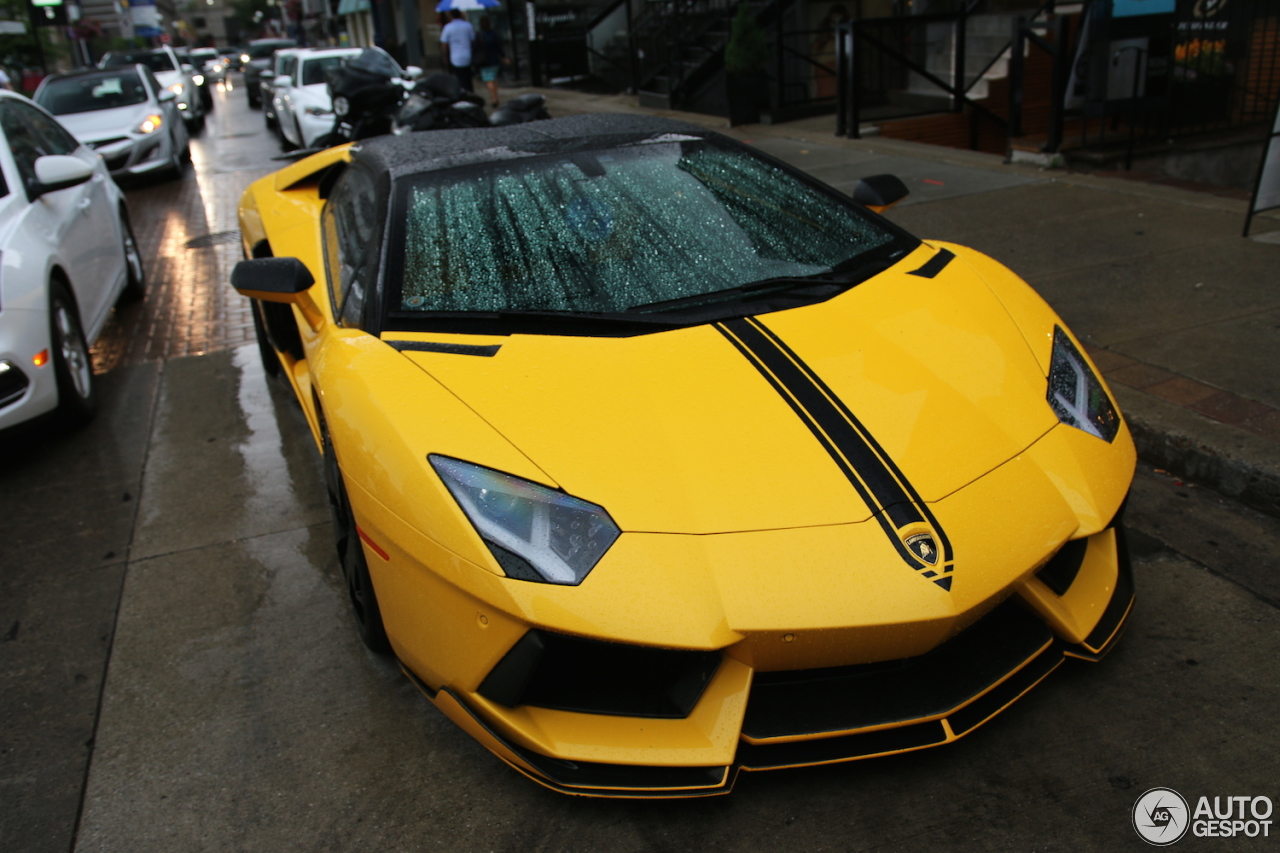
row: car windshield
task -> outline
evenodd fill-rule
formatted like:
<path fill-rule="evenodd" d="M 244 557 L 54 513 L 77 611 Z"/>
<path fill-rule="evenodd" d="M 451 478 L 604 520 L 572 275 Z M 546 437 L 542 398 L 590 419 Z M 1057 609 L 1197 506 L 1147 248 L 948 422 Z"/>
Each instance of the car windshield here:
<path fill-rule="evenodd" d="M 309 59 L 303 65 L 301 85 L 305 86 L 324 83 L 327 81 L 327 73 L 330 69 L 338 67 L 341 63 L 352 57 L 345 55 L 334 55 Z"/>
<path fill-rule="evenodd" d="M 271 57 L 278 50 L 295 47 L 294 42 L 282 41 L 261 44 L 251 45 L 248 52 L 251 59 L 262 59 Z"/>
<path fill-rule="evenodd" d="M 907 237 L 853 205 L 763 158 L 707 140 L 684 137 L 603 150 L 505 160 L 408 178 L 400 189 L 391 220 L 405 230 L 390 260 L 389 281 L 400 282 L 398 305 L 390 306 L 399 319 L 408 321 L 420 312 L 493 312 L 658 313 L 742 297 L 745 289 L 803 284 L 822 279 L 839 281 L 839 273 L 883 263 L 889 252 L 898 256 Z"/>
<path fill-rule="evenodd" d="M 49 81 L 40 92 L 36 101 L 55 115 L 63 115 L 110 109 L 145 103 L 148 97 L 145 85 L 135 70 L 117 70 L 102 73 Z"/>
<path fill-rule="evenodd" d="M 107 53 L 103 60 L 104 67 L 139 64 L 147 66 L 152 72 L 159 73 L 177 70 L 171 57 L 166 51 L 143 51 L 137 52 Z"/>
<path fill-rule="evenodd" d="M 192 59 L 202 63 L 205 63 L 218 60 L 220 58 L 218 52 L 212 49 L 193 50 L 190 55 Z"/>

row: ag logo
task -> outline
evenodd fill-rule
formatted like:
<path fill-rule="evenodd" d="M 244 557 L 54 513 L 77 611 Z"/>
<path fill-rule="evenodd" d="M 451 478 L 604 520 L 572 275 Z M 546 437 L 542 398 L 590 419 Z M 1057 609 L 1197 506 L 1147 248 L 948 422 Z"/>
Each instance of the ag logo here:
<path fill-rule="evenodd" d="M 1132 821 L 1135 830 L 1142 839 L 1155 846 L 1168 846 L 1180 840 L 1186 833 L 1190 823 L 1190 815 L 1186 800 L 1173 789 L 1159 787 L 1150 789 L 1140 796 L 1133 806 Z"/>
<path fill-rule="evenodd" d="M 932 535 L 927 533 L 911 535 L 905 539 L 905 543 L 909 550 L 917 557 L 930 565 L 936 565 L 938 560 L 937 545 Z"/>

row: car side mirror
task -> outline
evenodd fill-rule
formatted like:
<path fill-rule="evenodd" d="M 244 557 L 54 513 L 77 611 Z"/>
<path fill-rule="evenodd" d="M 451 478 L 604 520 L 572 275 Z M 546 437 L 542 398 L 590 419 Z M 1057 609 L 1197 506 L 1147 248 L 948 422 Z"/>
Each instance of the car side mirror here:
<path fill-rule="evenodd" d="M 231 284 L 242 295 L 252 299 L 297 305 L 313 331 L 317 331 L 323 322 L 323 316 L 307 291 L 316 283 L 309 269 L 299 259 L 291 257 L 247 259 L 239 262 L 232 271 Z"/>
<path fill-rule="evenodd" d="M 273 88 L 286 88 L 291 85 L 292 79 L 289 75 L 280 75 L 275 77 L 272 83 Z"/>
<path fill-rule="evenodd" d="M 890 174 L 882 174 L 859 179 L 853 193 L 853 200 L 877 213 L 885 211 L 909 195 L 909 190 L 899 178 Z"/>
<path fill-rule="evenodd" d="M 163 103 L 166 102 L 170 102 L 176 100 L 177 96 L 173 91 L 166 88 L 161 90 L 158 96 L 158 101 Z"/>
<path fill-rule="evenodd" d="M 67 155 L 46 155 L 37 158 L 34 164 L 35 179 L 28 184 L 28 194 L 32 201 L 45 194 L 75 186 L 89 181 L 93 174 L 93 166 L 76 157 Z"/>
<path fill-rule="evenodd" d="M 194 66 L 188 63 L 181 63 L 181 70 L 188 73 L 192 72 L 194 70 Z"/>
<path fill-rule="evenodd" d="M 424 72 L 422 68 L 418 66 L 410 65 L 405 68 L 403 79 L 414 81 L 420 78 Z"/>

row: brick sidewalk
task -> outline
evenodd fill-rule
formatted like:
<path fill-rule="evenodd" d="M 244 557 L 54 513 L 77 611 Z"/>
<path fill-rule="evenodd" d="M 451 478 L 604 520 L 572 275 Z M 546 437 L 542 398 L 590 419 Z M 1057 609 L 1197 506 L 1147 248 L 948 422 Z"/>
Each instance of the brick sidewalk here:
<path fill-rule="evenodd" d="M 196 167 L 189 168 L 182 179 L 159 182 L 127 190 L 130 214 L 148 277 L 148 291 L 145 301 L 115 310 L 92 350 L 95 371 L 101 373 L 122 366 L 229 349 L 255 340 L 249 302 L 229 287 L 230 271 L 241 258 L 236 210 L 241 192 L 254 180 L 280 167 L 279 162 L 258 169 L 220 173 Z"/>

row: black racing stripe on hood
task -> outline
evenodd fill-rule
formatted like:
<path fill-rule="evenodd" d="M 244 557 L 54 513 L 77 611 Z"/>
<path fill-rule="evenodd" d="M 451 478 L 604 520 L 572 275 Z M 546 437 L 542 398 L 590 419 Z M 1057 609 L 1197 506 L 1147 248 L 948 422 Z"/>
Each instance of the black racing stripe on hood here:
<path fill-rule="evenodd" d="M 895 549 L 907 564 L 945 590 L 951 590 L 952 550 L 948 539 L 918 493 L 862 424 L 807 365 L 782 341 L 754 317 L 717 322 L 716 327 L 752 364 L 802 420 L 868 506 Z M 899 531 L 908 526 L 926 521 L 942 545 L 943 557 L 936 566 L 921 560 L 905 543 Z"/>

